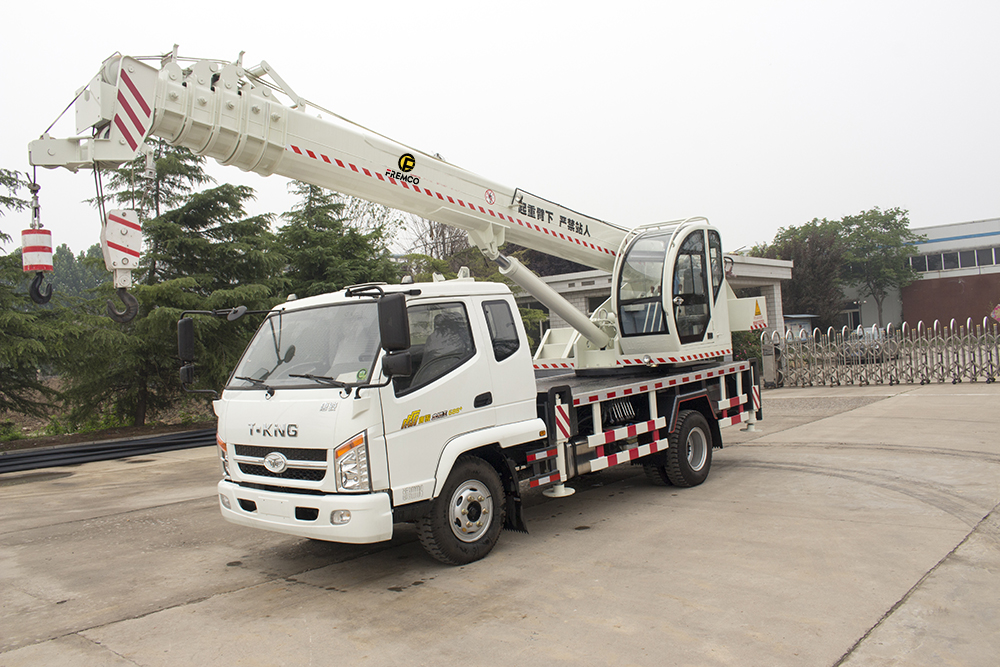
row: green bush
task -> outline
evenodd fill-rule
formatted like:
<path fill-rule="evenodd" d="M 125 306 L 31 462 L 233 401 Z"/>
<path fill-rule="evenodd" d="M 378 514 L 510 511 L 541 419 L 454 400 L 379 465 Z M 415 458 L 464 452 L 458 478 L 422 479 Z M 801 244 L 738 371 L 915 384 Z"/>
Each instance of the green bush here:
<path fill-rule="evenodd" d="M 0 442 L 6 442 L 21 439 L 24 437 L 20 431 L 17 428 L 14 422 L 9 420 L 7 421 L 0 422 Z"/>
<path fill-rule="evenodd" d="M 732 333 L 733 355 L 734 360 L 739 361 L 753 359 L 761 360 L 760 331 L 737 331 Z"/>

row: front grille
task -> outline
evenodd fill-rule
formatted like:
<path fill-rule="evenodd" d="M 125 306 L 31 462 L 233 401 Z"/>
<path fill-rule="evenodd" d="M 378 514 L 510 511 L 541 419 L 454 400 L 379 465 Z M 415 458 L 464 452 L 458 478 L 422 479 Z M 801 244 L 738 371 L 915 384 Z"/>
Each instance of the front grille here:
<path fill-rule="evenodd" d="M 329 450 L 319 449 L 261 446 L 237 444 L 234 447 L 234 460 L 243 474 L 278 479 L 317 482 L 323 480 L 327 472 Z M 266 456 L 272 453 L 280 453 L 287 459 L 287 468 L 280 473 L 275 473 L 267 469 L 263 464 Z"/>
<path fill-rule="evenodd" d="M 324 449 L 295 448 L 283 447 L 269 447 L 237 444 L 235 447 L 235 452 L 237 456 L 241 456 L 261 458 L 272 452 L 281 452 L 288 460 L 315 461 L 327 461 L 328 450 Z"/>
<path fill-rule="evenodd" d="M 281 473 L 273 473 L 261 465 L 239 462 L 239 469 L 245 474 L 266 477 L 306 481 L 321 481 L 325 476 L 326 470 L 303 469 L 291 467 L 292 463 L 290 461 L 289 467 Z"/>

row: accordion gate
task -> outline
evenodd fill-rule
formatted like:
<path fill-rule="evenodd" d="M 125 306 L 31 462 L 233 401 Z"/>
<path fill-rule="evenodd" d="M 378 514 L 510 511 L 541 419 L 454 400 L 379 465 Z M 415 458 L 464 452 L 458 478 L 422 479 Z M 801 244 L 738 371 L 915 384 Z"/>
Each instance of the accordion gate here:
<path fill-rule="evenodd" d="M 1000 325 L 985 317 L 982 323 L 974 325 L 970 318 L 965 325 L 958 325 L 953 319 L 947 327 L 936 321 L 928 328 L 921 321 L 914 329 L 907 325 L 848 329 L 792 333 L 764 332 L 761 337 L 762 353 L 775 355 L 775 375 L 770 384 L 792 386 L 839 385 L 959 383 L 964 381 L 993 383 L 1000 374 Z"/>

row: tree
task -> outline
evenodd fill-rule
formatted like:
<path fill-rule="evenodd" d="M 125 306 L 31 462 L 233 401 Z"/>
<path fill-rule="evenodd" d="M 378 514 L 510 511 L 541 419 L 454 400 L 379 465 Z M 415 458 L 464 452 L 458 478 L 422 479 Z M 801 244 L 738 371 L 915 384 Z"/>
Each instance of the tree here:
<path fill-rule="evenodd" d="M 145 217 L 143 228 L 146 244 L 137 278 L 141 284 L 129 290 L 141 304 L 137 318 L 121 326 L 102 315 L 103 300 L 113 293 L 110 281 L 97 288 L 95 298 L 73 312 L 74 331 L 66 338 L 73 351 L 60 364 L 66 380 L 66 395 L 73 407 L 71 418 L 78 423 L 106 410 L 137 426 L 145 424 L 148 416 L 173 404 L 182 391 L 177 374 L 175 323 L 183 310 L 209 310 L 244 305 L 253 310 L 271 308 L 284 281 L 280 274 L 285 260 L 270 229 L 271 215 L 246 217 L 244 204 L 255 196 L 251 187 L 224 185 L 194 193 L 193 188 L 210 180 L 200 170 L 203 159 L 161 145 L 155 178 L 140 185 L 131 175 L 141 165 L 137 161 L 116 172 L 109 182 L 110 200 L 139 209 Z M 258 323 L 247 317 L 235 323 L 206 319 L 199 328 L 199 381 L 219 387 Z"/>
<path fill-rule="evenodd" d="M 288 260 L 285 275 L 289 282 L 289 290 L 300 296 L 307 296 L 335 291 L 349 285 L 375 281 L 396 282 L 398 275 L 398 266 L 392 261 L 383 232 L 377 228 L 366 233 L 346 224 L 342 216 L 344 205 L 336 194 L 314 185 L 293 180 L 288 189 L 301 199 L 292 210 L 282 216 L 287 222 L 278 232 L 279 242 Z"/>
<path fill-rule="evenodd" d="M 59 298 L 66 300 L 78 300 L 92 298 L 97 288 L 111 281 L 111 275 L 106 269 L 100 244 L 94 244 L 86 251 L 75 256 L 67 244 L 63 244 L 56 248 L 53 257 L 53 267 L 52 282 L 54 293 Z"/>
<path fill-rule="evenodd" d="M 0 257 L 0 411 L 11 411 L 39 416 L 44 414 L 50 399 L 58 394 L 41 381 L 40 373 L 63 349 L 58 325 L 53 311 L 31 312 L 26 309 L 25 282 L 20 254 L 19 250 Z M 11 210 L 18 211 L 27 207 L 29 202 L 19 196 L 20 189 L 27 184 L 17 172 L 0 168 L 0 184 L 8 193 L 0 196 L 0 216 Z M 11 236 L 0 231 L 0 242 L 11 242 Z"/>
<path fill-rule="evenodd" d="M 197 278 L 197 292 L 206 295 L 221 289 L 230 289 L 240 284 L 268 281 L 276 293 L 281 283 L 279 275 L 285 260 L 270 229 L 271 215 L 245 217 L 244 204 L 256 197 L 251 187 L 225 184 L 205 191 L 190 194 L 181 205 L 143 224 L 148 247 L 141 261 L 143 284 L 151 285 L 182 277 Z"/>
<path fill-rule="evenodd" d="M 822 329 L 832 326 L 843 308 L 844 264 L 845 245 L 842 223 L 823 219 L 814 219 L 802 225 L 780 228 L 771 244 L 758 245 L 753 247 L 749 253 L 753 256 L 794 261 L 792 279 L 782 286 L 782 306 L 785 313 L 810 314 L 817 316 L 816 326 Z"/>
<path fill-rule="evenodd" d="M 106 206 L 110 203 L 137 211 L 142 222 L 157 218 L 165 211 L 176 208 L 185 202 L 195 188 L 215 181 L 203 170 L 207 158 L 196 155 L 186 148 L 172 146 L 162 139 L 151 137 L 144 143 L 152 154 L 153 166 L 151 176 L 146 173 L 146 155 L 142 153 L 131 161 L 107 173 L 107 182 L 103 185 L 110 192 L 90 200 L 93 204 Z M 158 273 L 157 260 L 165 253 L 158 245 L 159 239 L 146 237 L 145 282 L 150 285 L 156 282 Z"/>
<path fill-rule="evenodd" d="M 0 168 L 0 186 L 7 191 L 6 195 L 0 193 L 0 216 L 4 215 L 6 210 L 21 211 L 28 207 L 29 201 L 18 196 L 20 189 L 28 185 L 18 172 Z M 10 235 L 0 231 L 0 243 L 7 243 L 13 239 Z"/>
<path fill-rule="evenodd" d="M 577 263 L 559 256 L 527 248 L 508 242 L 503 247 L 505 254 L 516 255 L 525 266 L 538 276 L 550 276 L 592 270 L 592 267 Z"/>
<path fill-rule="evenodd" d="M 461 251 L 471 247 L 466 232 L 462 230 L 440 222 L 411 215 L 411 220 L 407 230 L 410 237 L 406 251 L 411 254 L 425 255 L 437 259 L 446 259 Z"/>
<path fill-rule="evenodd" d="M 919 278 L 919 274 L 910 267 L 909 257 L 917 252 L 913 244 L 926 238 L 909 231 L 908 211 L 897 207 L 883 211 L 877 207 L 852 216 L 846 216 L 841 220 L 846 240 L 846 250 L 844 255 L 847 283 L 857 287 L 863 296 L 870 296 L 876 303 L 879 327 L 883 326 L 883 303 L 890 290 L 903 288 Z"/>
<path fill-rule="evenodd" d="M 172 146 L 162 139 L 150 136 L 143 144 L 152 151 L 153 173 L 151 177 L 146 175 L 146 156 L 142 152 L 138 157 L 116 169 L 103 173 L 107 179 L 104 187 L 111 192 L 103 197 L 103 204 L 113 203 L 139 212 L 141 219 L 154 218 L 184 202 L 195 188 L 215 181 L 204 170 L 206 157 L 196 155 L 187 148 Z M 98 202 L 96 197 L 91 203 Z"/>
<path fill-rule="evenodd" d="M 333 193 L 334 200 L 342 204 L 340 215 L 347 226 L 352 227 L 363 233 L 380 232 L 386 243 L 391 245 L 395 239 L 406 227 L 407 218 L 412 217 L 401 211 L 387 207 L 381 204 L 349 195 Z"/>
<path fill-rule="evenodd" d="M 176 323 L 184 310 L 214 310 L 245 304 L 250 310 L 267 310 L 279 300 L 271 295 L 270 288 L 259 283 L 244 285 L 203 295 L 196 277 L 183 277 L 156 284 L 135 287 L 134 294 L 140 302 L 140 315 L 123 326 L 102 315 L 81 312 L 75 317 L 78 323 L 71 344 L 73 353 L 65 356 L 60 366 L 67 380 L 65 394 L 73 408 L 69 418 L 75 423 L 81 423 L 104 411 L 111 411 L 120 421 L 137 426 L 145 424 L 149 416 L 169 407 L 182 395 L 176 356 Z M 259 319 L 249 315 L 230 323 L 224 318 L 198 317 L 197 365 L 199 386 L 220 388 L 259 323 Z"/>

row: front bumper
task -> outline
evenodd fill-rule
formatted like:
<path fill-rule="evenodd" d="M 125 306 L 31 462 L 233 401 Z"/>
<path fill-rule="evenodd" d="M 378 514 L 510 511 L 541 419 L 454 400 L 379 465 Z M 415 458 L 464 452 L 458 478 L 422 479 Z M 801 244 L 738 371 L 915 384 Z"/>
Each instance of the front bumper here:
<path fill-rule="evenodd" d="M 392 510 L 388 493 L 320 495 L 308 495 L 259 490 L 240 486 L 230 481 L 222 480 L 218 485 L 220 509 L 225 520 L 237 524 L 302 537 L 341 543 L 367 544 L 391 539 L 393 524 Z M 350 520 L 339 525 L 331 524 L 331 514 L 337 511 L 350 511 Z M 224 496 L 228 500 L 229 508 L 223 501 Z"/>

